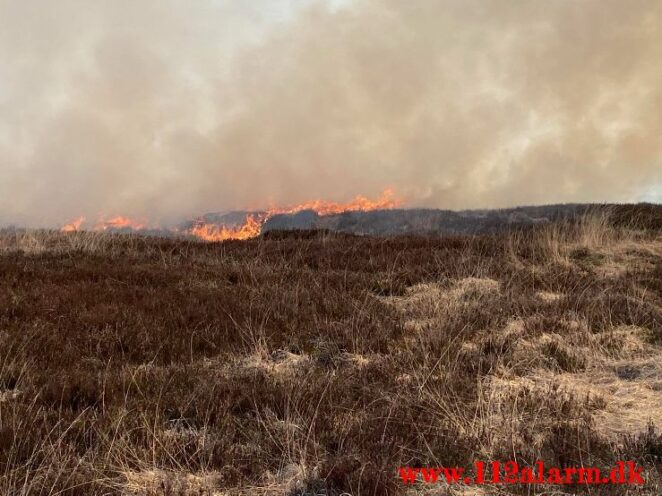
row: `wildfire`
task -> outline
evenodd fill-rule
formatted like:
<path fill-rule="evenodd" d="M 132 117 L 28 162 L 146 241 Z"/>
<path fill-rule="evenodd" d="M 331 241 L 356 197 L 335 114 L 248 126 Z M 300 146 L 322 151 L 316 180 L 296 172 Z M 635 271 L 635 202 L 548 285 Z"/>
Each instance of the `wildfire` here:
<path fill-rule="evenodd" d="M 356 197 L 348 203 L 339 203 L 320 200 L 316 200 L 305 202 L 289 208 L 273 208 L 269 210 L 270 215 L 292 213 L 296 213 L 305 210 L 312 210 L 321 215 L 329 215 L 353 211 L 366 211 L 390 209 L 396 208 L 402 204 L 402 201 L 396 198 L 392 189 L 388 188 L 382 192 L 380 197 L 375 200 L 370 200 L 365 197 L 360 195 Z"/>
<path fill-rule="evenodd" d="M 144 223 L 122 216 L 117 216 L 109 219 L 101 219 L 93 226 L 88 230 L 95 231 L 102 231 L 124 229 L 140 230 L 146 227 Z M 60 227 L 60 231 L 65 232 L 74 232 L 83 229 L 86 222 L 86 218 L 81 216 Z"/>
<path fill-rule="evenodd" d="M 111 229 L 118 229 L 129 228 L 135 230 L 145 229 L 145 224 L 129 218 L 121 216 L 117 216 L 107 220 L 101 220 L 94 226 L 93 230 L 98 231 L 105 231 Z"/>
<path fill-rule="evenodd" d="M 347 203 L 340 203 L 321 200 L 315 200 L 288 207 L 271 207 L 263 215 L 253 214 L 247 215 L 243 225 L 234 227 L 204 222 L 200 219 L 187 233 L 207 241 L 220 241 L 230 239 L 249 239 L 259 235 L 264 224 L 271 217 L 278 214 L 292 214 L 306 210 L 313 210 L 319 215 L 329 215 L 353 211 L 366 211 L 390 209 L 396 208 L 402 204 L 401 200 L 396 198 L 393 190 L 389 188 L 383 191 L 379 198 L 372 200 L 360 195 Z"/>
<path fill-rule="evenodd" d="M 85 221 L 85 217 L 81 216 L 62 226 L 60 230 L 63 232 L 74 232 L 80 230 L 81 227 Z"/>
<path fill-rule="evenodd" d="M 306 210 L 311 210 L 322 216 L 347 212 L 381 210 L 396 208 L 402 204 L 401 200 L 396 198 L 392 189 L 387 189 L 377 198 L 372 200 L 360 195 L 346 203 L 341 203 L 319 200 L 308 201 L 300 204 L 288 207 L 272 207 L 263 212 L 248 214 L 242 225 L 232 226 L 215 223 L 208 223 L 201 219 L 196 220 L 191 227 L 184 230 L 172 229 L 167 231 L 177 235 L 190 235 L 206 241 L 220 241 L 230 239 L 246 240 L 259 235 L 265 222 L 274 215 L 281 214 L 294 214 Z M 103 231 L 123 229 L 140 230 L 147 228 L 146 224 L 124 216 L 118 216 L 108 219 L 101 219 L 89 229 L 93 231 Z M 72 232 L 80 230 L 85 225 L 85 217 L 80 217 L 60 227 L 62 232 Z"/>
<path fill-rule="evenodd" d="M 244 224 L 238 227 L 228 227 L 224 225 L 213 224 L 198 222 L 188 231 L 188 233 L 201 239 L 207 241 L 220 241 L 230 239 L 234 239 L 243 240 L 255 237 L 260 234 L 262 225 L 267 219 L 259 220 L 257 215 L 249 214 L 246 218 Z"/>

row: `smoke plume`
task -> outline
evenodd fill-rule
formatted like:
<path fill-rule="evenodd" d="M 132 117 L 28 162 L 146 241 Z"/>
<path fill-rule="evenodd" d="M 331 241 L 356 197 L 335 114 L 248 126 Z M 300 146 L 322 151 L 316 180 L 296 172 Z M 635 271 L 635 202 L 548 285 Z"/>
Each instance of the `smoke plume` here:
<path fill-rule="evenodd" d="M 78 216 L 126 215 L 164 223 L 207 211 L 292 204 L 315 198 L 343 201 L 358 195 L 376 196 L 389 185 L 412 206 L 451 208 L 489 207 L 575 201 L 635 201 L 662 186 L 662 0 L 561 0 L 553 2 L 506 0 L 347 0 L 341 1 L 231 0 L 0 0 L 0 224 L 57 225 Z"/>

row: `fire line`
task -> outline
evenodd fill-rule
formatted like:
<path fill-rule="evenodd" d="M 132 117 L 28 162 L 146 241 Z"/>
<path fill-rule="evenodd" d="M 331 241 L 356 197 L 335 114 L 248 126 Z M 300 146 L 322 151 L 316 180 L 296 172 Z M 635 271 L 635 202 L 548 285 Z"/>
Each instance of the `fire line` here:
<path fill-rule="evenodd" d="M 288 207 L 277 207 L 273 206 L 263 211 L 248 213 L 240 226 L 229 226 L 222 223 L 207 222 L 202 218 L 198 218 L 193 222 L 191 227 L 181 230 L 172 228 L 165 230 L 178 235 L 192 236 L 205 241 L 220 241 L 232 239 L 244 240 L 259 236 L 266 221 L 277 214 L 293 214 L 306 210 L 311 210 L 322 216 L 330 215 L 347 212 L 385 210 L 399 207 L 404 202 L 395 196 L 393 189 L 387 187 L 378 198 L 372 200 L 360 195 L 347 203 L 343 203 L 321 200 L 312 200 Z M 109 219 L 101 219 L 94 225 L 87 227 L 85 217 L 81 216 L 62 226 L 60 230 L 64 232 L 74 232 L 84 230 L 99 232 L 126 229 L 133 231 L 139 231 L 151 228 L 147 224 L 124 216 L 116 216 Z"/>

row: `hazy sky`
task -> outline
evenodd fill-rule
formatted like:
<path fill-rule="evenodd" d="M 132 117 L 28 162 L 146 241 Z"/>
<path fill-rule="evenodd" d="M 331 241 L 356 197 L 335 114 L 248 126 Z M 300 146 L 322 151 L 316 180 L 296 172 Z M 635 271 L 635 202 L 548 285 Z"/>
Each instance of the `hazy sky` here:
<path fill-rule="evenodd" d="M 343 201 L 359 194 L 375 196 L 390 185 L 413 206 L 464 208 L 576 201 L 659 201 L 662 194 L 662 0 L 559 0 L 555 1 L 469 0 L 0 0 L 0 224 L 56 225 L 82 214 L 92 218 L 121 214 L 165 222 L 217 210 L 293 203 L 314 198 Z"/>

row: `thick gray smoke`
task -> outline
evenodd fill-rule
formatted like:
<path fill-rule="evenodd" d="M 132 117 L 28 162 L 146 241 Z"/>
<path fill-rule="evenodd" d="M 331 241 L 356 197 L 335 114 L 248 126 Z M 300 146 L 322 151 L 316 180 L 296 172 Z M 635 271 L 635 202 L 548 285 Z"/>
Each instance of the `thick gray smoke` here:
<path fill-rule="evenodd" d="M 562 0 L 551 2 L 504 0 L 351 0 L 337 1 L 237 0 L 0 0 L 0 224 L 55 225 L 82 214 L 90 218 L 123 214 L 162 223 L 212 210 L 295 203 L 316 197 L 341 201 L 359 194 L 374 196 L 390 185 L 413 206 L 456 208 L 576 201 L 634 201 L 662 185 L 662 0 Z"/>

